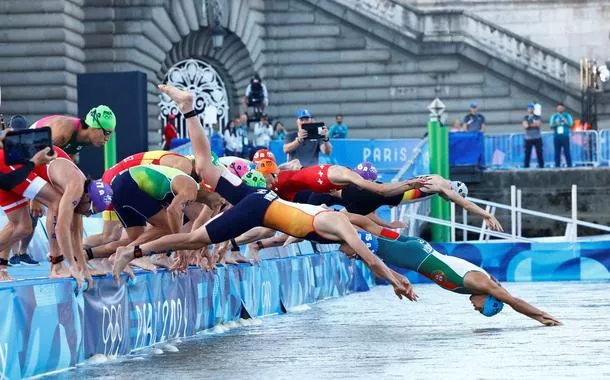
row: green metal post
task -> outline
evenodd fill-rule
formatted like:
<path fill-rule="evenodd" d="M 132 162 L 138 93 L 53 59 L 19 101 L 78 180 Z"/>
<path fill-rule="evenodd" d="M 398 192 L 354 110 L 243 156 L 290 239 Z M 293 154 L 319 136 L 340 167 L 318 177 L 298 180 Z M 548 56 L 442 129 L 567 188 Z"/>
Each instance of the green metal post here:
<path fill-rule="evenodd" d="M 444 106 L 438 98 L 429 107 L 431 113 L 428 125 L 428 133 L 430 156 L 430 173 L 437 174 L 445 178 L 449 177 L 448 133 L 447 128 L 440 125 L 439 118 L 444 108 Z M 431 201 L 431 216 L 435 218 L 446 220 L 450 220 L 450 208 L 448 203 L 438 196 L 434 196 Z M 449 227 L 433 224 L 431 226 L 433 242 L 448 242 L 450 231 Z"/>
<path fill-rule="evenodd" d="M 105 171 L 116 164 L 116 130 L 111 136 L 104 146 L 104 161 Z"/>

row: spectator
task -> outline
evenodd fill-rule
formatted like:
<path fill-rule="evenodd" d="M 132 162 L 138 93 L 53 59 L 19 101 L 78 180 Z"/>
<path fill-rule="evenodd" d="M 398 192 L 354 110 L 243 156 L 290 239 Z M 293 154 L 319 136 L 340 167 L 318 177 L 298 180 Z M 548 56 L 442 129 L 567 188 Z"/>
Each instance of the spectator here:
<path fill-rule="evenodd" d="M 543 144 L 540 127 L 542 122 L 541 117 L 534 113 L 535 107 L 534 103 L 530 102 L 527 107 L 527 114 L 523 117 L 522 125 L 524 129 L 525 147 L 525 152 L 524 167 L 529 169 L 532 149 L 535 148 L 539 168 L 544 168 L 543 149 Z"/>
<path fill-rule="evenodd" d="M 243 158 L 248 158 L 250 153 L 251 147 L 249 141 L 249 137 L 248 118 L 246 113 L 241 113 L 240 117 L 236 119 L 237 133 L 241 139 L 241 143 L 242 149 L 239 156 Z"/>
<path fill-rule="evenodd" d="M 277 121 L 274 125 L 274 131 L 273 138 L 274 140 L 283 141 L 287 132 L 286 128 L 283 125 L 280 121 Z"/>
<path fill-rule="evenodd" d="M 348 127 L 347 125 L 343 123 L 343 116 L 342 114 L 338 114 L 337 116 L 336 114 L 336 123 L 331 126 L 329 132 L 329 137 L 332 138 L 347 138 L 348 134 Z"/>
<path fill-rule="evenodd" d="M 27 129 L 29 124 L 28 123 L 26 119 L 21 115 L 15 115 L 11 117 L 9 124 L 9 128 L 13 129 L 14 130 L 22 130 Z"/>
<path fill-rule="evenodd" d="M 272 138 L 274 133 L 274 129 L 269 123 L 268 117 L 266 114 L 262 114 L 259 122 L 255 124 L 254 129 L 254 148 L 251 153 L 260 149 L 267 149 Z M 248 158 L 251 159 L 251 157 Z"/>
<path fill-rule="evenodd" d="M 177 130 L 175 124 L 176 119 L 175 115 L 170 113 L 167 118 L 167 122 L 163 130 L 164 141 L 163 150 L 171 150 L 171 141 L 178 137 Z"/>
<path fill-rule="evenodd" d="M 224 132 L 225 148 L 225 156 L 240 156 L 242 151 L 242 138 L 238 135 L 238 131 L 234 124 L 240 119 L 236 119 L 235 121 L 229 121 L 226 127 Z"/>
<path fill-rule="evenodd" d="M 453 123 L 452 127 L 450 130 L 450 132 L 462 132 L 462 128 L 461 123 L 459 119 L 455 119 Z"/>
<path fill-rule="evenodd" d="M 265 85 L 261 80 L 258 74 L 255 74 L 251 79 L 246 89 L 245 94 L 243 101 L 244 109 L 247 109 L 249 107 L 257 107 L 263 112 L 268 104 L 268 94 L 267 89 Z"/>
<path fill-rule="evenodd" d="M 319 161 L 319 153 L 331 154 L 332 150 L 332 146 L 329 140 L 328 133 L 328 129 L 324 126 L 320 138 L 312 139 L 307 139 L 307 131 L 302 128 L 302 125 L 313 121 L 311 115 L 307 109 L 303 109 L 297 112 L 297 131 L 287 133 L 284 140 L 283 151 L 288 154 L 290 160 L 299 159 L 303 167 L 317 165 Z"/>
<path fill-rule="evenodd" d="M 487 126 L 485 118 L 482 114 L 478 113 L 478 105 L 475 101 L 470 104 L 470 109 L 468 114 L 464 117 L 463 121 L 462 130 L 469 132 L 485 132 Z"/>
<path fill-rule="evenodd" d="M 570 147 L 570 129 L 574 123 L 571 115 L 565 111 L 565 107 L 562 103 L 558 103 L 556 108 L 557 112 L 552 115 L 550 121 L 550 126 L 554 131 L 555 166 L 560 168 L 561 160 L 561 150 L 563 150 L 568 168 L 572 166 Z"/>

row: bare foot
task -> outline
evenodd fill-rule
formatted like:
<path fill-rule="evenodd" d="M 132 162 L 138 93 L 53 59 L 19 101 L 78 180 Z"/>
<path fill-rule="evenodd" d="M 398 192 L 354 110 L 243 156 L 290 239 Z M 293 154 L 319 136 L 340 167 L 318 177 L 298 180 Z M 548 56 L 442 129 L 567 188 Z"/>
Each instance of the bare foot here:
<path fill-rule="evenodd" d="M 62 263 L 55 264 L 51 264 L 49 276 L 49 278 L 70 278 L 71 274 L 68 268 L 66 267 L 64 262 L 60 262 Z"/>
<path fill-rule="evenodd" d="M 252 264 L 252 263 L 249 258 L 245 257 L 247 256 L 242 255 L 240 251 L 235 251 L 231 252 L 235 260 L 239 263 L 245 263 Z"/>
<path fill-rule="evenodd" d="M 88 262 L 92 276 L 104 276 L 108 273 L 112 271 L 112 266 L 107 259 L 93 259 L 88 261 Z"/>
<path fill-rule="evenodd" d="M 14 281 L 13 280 L 13 279 L 8 272 L 6 268 L 2 268 L 1 270 L 0 268 L 0 282 Z"/>
<path fill-rule="evenodd" d="M 228 254 L 224 256 L 224 260 L 220 261 L 224 264 L 227 265 L 227 264 L 236 265 L 238 264 L 237 260 L 230 254 Z"/>
<path fill-rule="evenodd" d="M 161 91 L 171 98 L 177 105 L 183 113 L 193 110 L 193 98 L 192 94 L 188 92 L 174 87 L 170 85 L 160 84 L 158 87 L 160 91 Z"/>
<path fill-rule="evenodd" d="M 116 284 L 118 287 L 119 283 L 120 274 L 124 269 L 134 258 L 133 247 L 119 247 L 116 251 L 114 259 L 113 272 L 113 276 Z"/>
<path fill-rule="evenodd" d="M 165 254 L 156 254 L 151 256 L 150 255 L 150 259 L 151 263 L 159 267 L 169 269 L 171 265 L 170 258 Z"/>
<path fill-rule="evenodd" d="M 255 243 L 250 243 L 252 244 L 248 244 L 247 247 L 248 252 L 252 258 L 255 264 L 260 262 L 260 256 L 259 254 L 260 250 L 257 244 Z"/>
<path fill-rule="evenodd" d="M 149 257 L 140 257 L 142 258 L 137 258 L 132 260 L 129 265 L 135 266 L 148 271 L 155 272 L 156 274 L 157 268 L 152 262 Z"/>

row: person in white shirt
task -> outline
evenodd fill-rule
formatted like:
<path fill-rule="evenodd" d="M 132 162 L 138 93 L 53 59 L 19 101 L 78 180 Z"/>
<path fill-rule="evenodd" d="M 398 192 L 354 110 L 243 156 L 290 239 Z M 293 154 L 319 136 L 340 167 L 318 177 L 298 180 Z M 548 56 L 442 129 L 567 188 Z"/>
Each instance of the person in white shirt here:
<path fill-rule="evenodd" d="M 273 126 L 269 122 L 267 114 L 262 114 L 261 117 L 260 122 L 256 123 L 254 127 L 254 143 L 255 147 L 253 151 L 256 151 L 260 149 L 267 149 L 269 146 L 269 144 L 272 139 L 274 132 Z"/>
<path fill-rule="evenodd" d="M 223 135 L 225 142 L 225 156 L 238 156 L 241 154 L 243 146 L 241 136 L 237 132 L 234 121 L 230 120 L 228 123 L 224 131 Z"/>

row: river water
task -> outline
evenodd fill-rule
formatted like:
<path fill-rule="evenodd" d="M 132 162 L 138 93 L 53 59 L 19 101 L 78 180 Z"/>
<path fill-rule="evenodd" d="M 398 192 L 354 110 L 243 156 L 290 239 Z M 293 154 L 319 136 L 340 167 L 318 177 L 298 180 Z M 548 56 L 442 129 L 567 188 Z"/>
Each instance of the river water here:
<path fill-rule="evenodd" d="M 254 325 L 235 328 L 225 333 L 208 332 L 174 343 L 179 352 L 144 353 L 99 364 L 89 364 L 46 378 L 67 379 L 101 378 L 112 379 L 238 379 L 533 379 L 597 379 L 610 378 L 610 283 L 555 282 L 551 283 L 507 283 L 505 287 L 515 295 L 550 313 L 565 324 L 557 327 L 546 327 L 507 308 L 496 317 L 487 318 L 474 311 L 466 296 L 451 293 L 433 285 L 417 285 L 420 302 L 399 301 L 388 286 L 376 287 L 372 291 L 324 301 L 281 316 L 266 317 Z"/>

